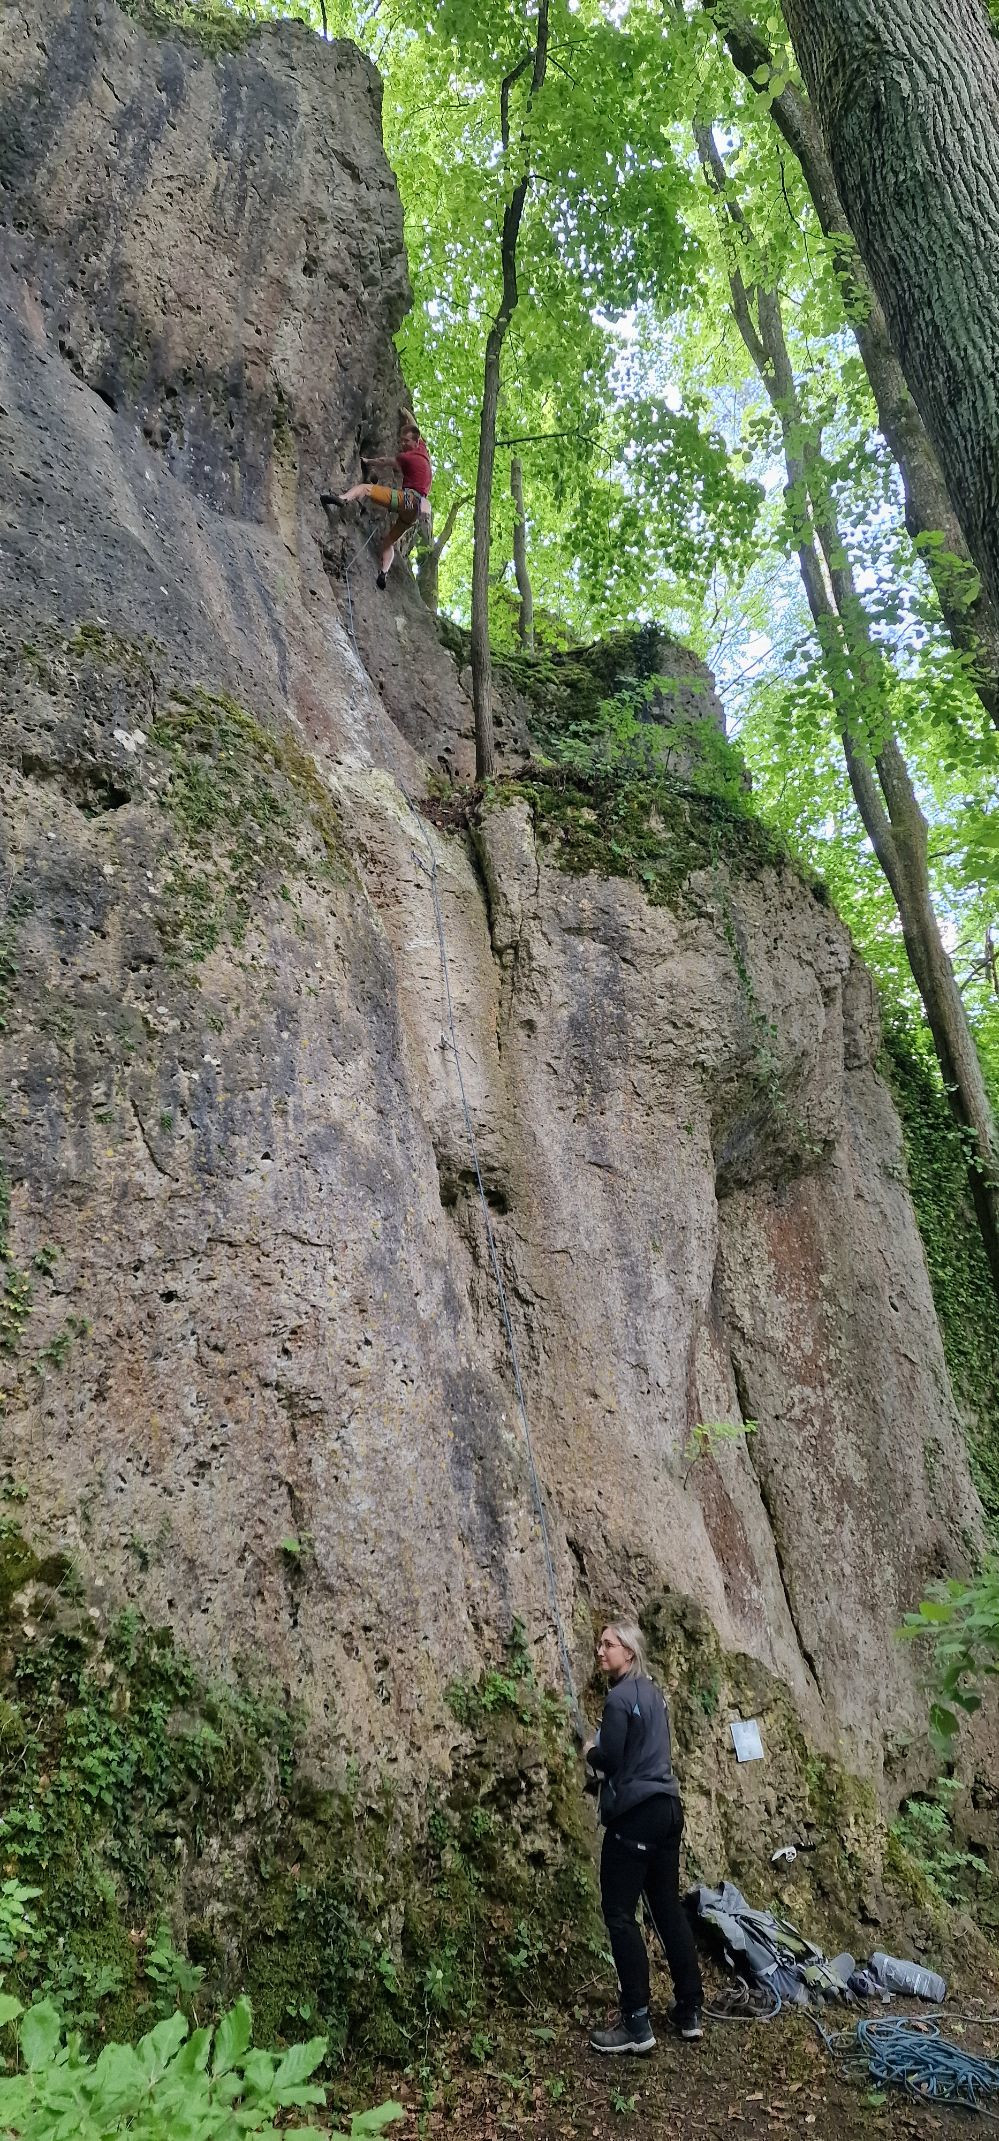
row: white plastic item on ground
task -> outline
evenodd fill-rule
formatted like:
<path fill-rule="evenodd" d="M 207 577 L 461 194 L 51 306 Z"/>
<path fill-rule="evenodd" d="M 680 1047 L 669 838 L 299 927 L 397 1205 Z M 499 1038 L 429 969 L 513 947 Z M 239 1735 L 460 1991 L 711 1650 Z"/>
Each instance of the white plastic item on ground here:
<path fill-rule="evenodd" d="M 912 1962 L 888 1956 L 879 1950 L 870 1957 L 870 1969 L 882 1986 L 892 1992 L 914 1995 L 939 2005 L 946 1997 L 947 1982 L 939 1975 Z"/>

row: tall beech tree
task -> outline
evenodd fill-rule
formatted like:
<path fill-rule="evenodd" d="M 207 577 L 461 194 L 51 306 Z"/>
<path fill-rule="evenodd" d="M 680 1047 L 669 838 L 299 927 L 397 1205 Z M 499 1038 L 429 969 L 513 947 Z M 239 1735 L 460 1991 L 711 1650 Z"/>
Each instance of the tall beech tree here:
<path fill-rule="evenodd" d="M 518 158 L 520 169 L 504 208 L 501 237 L 502 297 L 487 337 L 474 508 L 474 538 L 471 611 L 471 660 L 477 780 L 490 779 L 496 767 L 491 697 L 492 668 L 489 629 L 489 580 L 493 481 L 503 345 L 518 301 L 517 258 L 518 239 L 531 180 L 531 143 L 526 125 L 521 131 Z M 531 69 L 527 119 L 545 80 L 548 58 L 549 0 L 539 0 L 533 55 L 527 55 L 505 76 L 501 88 L 501 143 L 505 162 L 510 160 L 510 98 L 519 78 Z"/>
<path fill-rule="evenodd" d="M 948 489 L 989 602 L 999 609 L 999 43 L 984 0 L 784 0 L 784 12 L 797 57 L 823 131 L 842 205 L 881 305 L 910 389 L 935 445 Z"/>
<path fill-rule="evenodd" d="M 884 653 L 872 634 L 838 523 L 830 472 L 823 456 L 821 430 L 804 405 L 787 348 L 779 293 L 753 277 L 763 255 L 731 185 L 712 129 L 698 122 L 694 129 L 700 163 L 725 223 L 732 311 L 744 344 L 779 421 L 787 476 L 787 510 L 807 603 L 817 634 L 855 802 L 895 902 L 912 973 L 921 998 L 952 1112 L 967 1142 L 969 1189 L 997 1292 L 999 1288 L 999 1159 L 993 1115 L 979 1057 L 933 903 L 929 869 L 929 830 L 892 724 L 891 681 Z"/>
<path fill-rule="evenodd" d="M 881 430 L 898 465 L 904 489 L 906 526 L 926 565 L 936 591 L 945 625 L 956 648 L 968 657 L 968 674 L 992 719 L 999 725 L 999 609 L 975 571 L 936 451 L 911 394 L 891 340 L 884 308 L 855 245 L 825 140 L 815 112 L 788 61 L 735 0 L 703 0 L 706 11 L 714 19 L 737 68 L 769 110 L 774 125 L 797 159 L 823 235 L 831 241 L 845 309 L 870 381 Z"/>

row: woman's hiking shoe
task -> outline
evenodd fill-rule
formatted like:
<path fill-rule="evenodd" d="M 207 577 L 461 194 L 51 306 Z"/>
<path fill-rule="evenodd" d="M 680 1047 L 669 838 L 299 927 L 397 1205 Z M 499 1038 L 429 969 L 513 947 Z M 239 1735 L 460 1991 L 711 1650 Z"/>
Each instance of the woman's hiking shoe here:
<path fill-rule="evenodd" d="M 681 2009 L 674 2005 L 667 2013 L 671 2025 L 685 2041 L 699 2041 L 704 2035 L 701 2010 L 697 2008 Z"/>
<path fill-rule="evenodd" d="M 647 2054 L 655 2048 L 656 2041 L 650 2025 L 648 2011 L 630 2016 L 622 2015 L 618 2024 L 611 2028 L 592 2032 L 589 2041 L 591 2049 L 603 2054 Z"/>

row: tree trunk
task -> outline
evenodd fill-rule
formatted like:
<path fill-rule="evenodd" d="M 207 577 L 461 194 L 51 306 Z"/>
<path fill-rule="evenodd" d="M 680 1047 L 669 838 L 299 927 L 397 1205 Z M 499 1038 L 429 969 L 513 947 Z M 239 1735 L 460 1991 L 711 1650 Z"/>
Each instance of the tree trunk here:
<path fill-rule="evenodd" d="M 885 314 L 891 341 L 940 460 L 949 493 L 990 603 L 999 609 L 999 45 L 983 0 L 801 0 L 785 0 L 784 12 L 803 74 L 821 124 L 843 208 Z"/>
<path fill-rule="evenodd" d="M 518 457 L 511 459 L 511 492 L 514 504 L 513 554 L 515 575 L 520 599 L 518 629 L 521 648 L 526 652 L 534 653 L 533 593 L 527 563 L 526 518 L 524 504 L 522 465 Z"/>
<path fill-rule="evenodd" d="M 904 494 L 906 528 L 921 554 L 935 588 L 945 625 L 956 648 L 968 657 L 971 680 L 990 717 L 999 725 L 999 610 L 977 579 L 939 461 L 891 343 L 885 313 L 854 243 L 825 142 L 814 110 L 796 83 L 787 81 L 772 98 L 767 77 L 779 72 L 763 34 L 745 17 L 717 7 L 717 0 L 704 0 L 709 12 L 717 15 L 732 60 L 758 94 L 768 96 L 773 121 L 798 160 L 824 236 L 846 241 L 837 254 L 837 269 L 850 322 L 868 377 L 883 434 L 900 470 Z"/>
<path fill-rule="evenodd" d="M 418 587 L 425 605 L 434 617 L 438 614 L 439 598 L 439 574 L 440 560 L 454 529 L 458 514 L 469 501 L 468 495 L 464 495 L 455 499 L 450 506 L 439 535 L 432 543 L 427 543 L 417 554 L 416 570 Z"/>
<path fill-rule="evenodd" d="M 504 211 L 501 242 L 502 292 L 500 307 L 487 337 L 474 510 L 474 536 L 471 613 L 471 659 L 477 781 L 489 780 L 495 771 L 495 756 L 491 686 L 492 668 L 489 635 L 489 575 L 491 532 L 491 503 L 496 444 L 496 423 L 501 377 L 501 354 L 509 323 L 518 302 L 516 259 L 518 236 L 531 179 L 529 168 L 519 178 Z M 530 96 L 533 100 L 543 84 L 547 68 L 549 0 L 539 0 Z M 509 91 L 531 61 L 525 59 L 505 78 L 501 91 L 501 132 L 504 155 L 509 153 Z"/>
<path fill-rule="evenodd" d="M 969 1189 L 995 1286 L 999 1293 L 999 1153 L 991 1107 L 974 1040 L 933 907 L 928 865 L 928 829 L 900 749 L 890 729 L 889 697 L 883 652 L 873 639 L 836 519 L 831 483 L 821 449 L 821 435 L 802 407 L 786 344 L 777 292 L 747 287 L 737 264 L 732 262 L 730 284 L 733 315 L 781 425 L 787 480 L 787 497 L 804 589 L 823 655 L 828 686 L 839 720 L 847 770 L 857 807 L 898 909 L 908 959 L 925 1011 L 950 1109 L 967 1142 Z M 704 172 L 751 259 L 751 232 L 742 211 L 727 190 L 725 167 L 710 128 L 695 126 L 695 139 Z M 878 740 L 873 766 L 859 739 L 872 732 Z"/>

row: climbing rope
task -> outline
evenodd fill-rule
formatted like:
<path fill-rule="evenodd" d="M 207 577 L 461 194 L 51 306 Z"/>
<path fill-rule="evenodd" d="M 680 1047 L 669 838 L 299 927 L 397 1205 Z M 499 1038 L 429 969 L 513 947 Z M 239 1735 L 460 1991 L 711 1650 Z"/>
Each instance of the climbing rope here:
<path fill-rule="evenodd" d="M 435 851 L 425 824 L 403 784 L 399 783 L 415 824 L 419 827 L 430 860 L 426 862 L 413 848 L 413 860 L 429 881 L 433 902 L 452 1053 L 456 1072 L 466 1133 L 480 1200 L 491 1264 L 496 1284 L 506 1340 L 509 1350 L 535 1508 L 543 1550 L 547 1582 L 563 1680 L 576 1728 L 587 1730 L 574 1677 L 560 1604 L 548 1522 L 536 1462 L 516 1344 L 483 1182 L 473 1124 L 467 1098 L 457 1037 Z M 355 633 L 350 580 L 351 569 L 370 544 L 378 530 L 373 528 L 366 541 L 359 546 L 342 568 L 347 593 L 348 633 L 359 662 L 363 664 Z"/>
<path fill-rule="evenodd" d="M 586 1729 L 572 1667 L 559 1599 L 550 1532 L 535 1457 L 525 1394 L 498 1253 L 483 1182 L 475 1134 L 464 1081 L 454 1013 L 436 857 L 427 829 L 404 786 L 402 790 L 415 822 L 419 825 L 429 858 L 426 863 L 414 848 L 413 859 L 429 881 L 433 902 L 449 1029 L 450 1047 L 455 1066 L 466 1133 L 480 1200 L 489 1255 L 497 1290 L 506 1340 L 509 1350 L 534 1503 L 542 1545 L 548 1589 L 566 1695 L 577 1726 Z"/>
<path fill-rule="evenodd" d="M 999 2124 L 999 2110 L 988 2107 L 999 2103 L 999 2062 L 974 2055 L 941 2034 L 940 2020 L 969 2019 L 983 2024 L 997 2019 L 932 2015 L 923 2019 L 877 2017 L 860 2019 L 851 2030 L 828 2031 L 815 2015 L 810 2017 L 826 2045 L 848 2076 L 902 2087 L 916 2099 L 974 2110 Z"/>
<path fill-rule="evenodd" d="M 348 611 L 348 632 L 357 658 L 362 667 L 364 666 L 356 638 L 354 624 L 350 577 L 350 571 L 364 551 L 368 548 L 378 532 L 376 523 L 366 539 L 352 554 L 349 560 L 344 563 L 342 570 L 346 588 Z"/>

